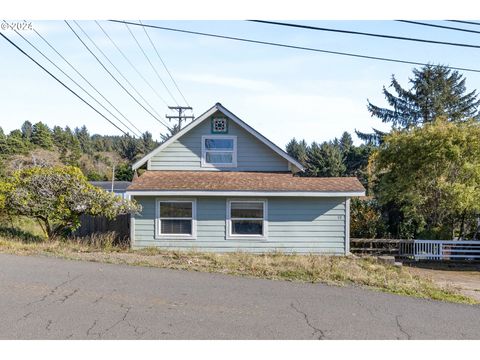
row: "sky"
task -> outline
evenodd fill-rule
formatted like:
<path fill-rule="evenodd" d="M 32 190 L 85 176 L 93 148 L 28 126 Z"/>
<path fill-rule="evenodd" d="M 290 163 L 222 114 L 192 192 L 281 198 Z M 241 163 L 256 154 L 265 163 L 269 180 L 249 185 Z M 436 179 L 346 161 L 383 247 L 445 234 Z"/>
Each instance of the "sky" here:
<path fill-rule="evenodd" d="M 406 88 L 414 66 L 409 65 L 346 57 L 211 38 L 148 28 L 149 34 L 173 77 L 197 116 L 219 102 L 283 149 L 291 138 L 321 142 L 341 136 L 344 131 L 352 133 L 356 144 L 362 143 L 354 134 L 355 129 L 367 133 L 372 127 L 387 131 L 390 126 L 371 116 L 367 110 L 367 99 L 377 105 L 386 106 L 381 87 L 390 85 L 392 74 Z M 6 41 L 0 37 L 0 125 L 6 133 L 21 126 L 25 120 L 73 128 L 84 124 L 93 133 L 119 135 L 119 131 L 68 91 Z M 165 21 L 145 20 L 146 24 L 330 50 L 479 69 L 478 56 L 480 49 L 437 45 L 282 27 L 245 21 Z M 185 104 L 150 44 L 142 28 L 134 26 L 130 27 L 173 97 L 166 90 L 124 25 L 102 20 L 101 24 L 143 76 L 149 81 L 160 97 L 133 70 L 93 21 L 77 21 L 81 26 L 157 112 L 164 123 L 168 110 L 161 96 L 168 105 Z M 32 26 L 55 47 L 112 103 L 141 131 L 150 131 L 156 139 L 167 129 L 128 96 L 102 68 L 83 46 L 63 21 L 32 21 Z M 289 22 L 317 26 L 480 45 L 480 35 L 389 21 L 293 21 Z M 9 29 L 2 32 L 85 98 L 90 99 L 16 34 Z M 79 83 L 85 84 L 32 30 L 21 30 L 22 34 Z M 466 77 L 467 90 L 480 89 L 480 73 L 462 72 Z M 450 23 L 443 21 L 428 21 L 433 24 L 454 26 L 480 31 L 480 26 Z M 112 69 L 112 73 L 128 88 L 128 84 Z"/>

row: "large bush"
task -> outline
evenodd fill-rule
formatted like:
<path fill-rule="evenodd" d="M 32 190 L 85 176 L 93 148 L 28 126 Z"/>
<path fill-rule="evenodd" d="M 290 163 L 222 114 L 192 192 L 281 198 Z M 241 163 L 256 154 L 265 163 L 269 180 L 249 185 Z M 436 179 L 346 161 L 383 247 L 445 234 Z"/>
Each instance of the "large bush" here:
<path fill-rule="evenodd" d="M 11 215 L 21 215 L 36 219 L 42 226 L 47 237 L 52 237 L 67 231 L 72 231 L 78 228 L 80 224 L 79 217 L 84 214 L 94 216 L 104 216 L 111 219 L 119 215 L 140 211 L 140 206 L 133 202 L 114 195 L 91 185 L 78 168 L 68 166 L 40 167 L 36 166 L 16 171 L 10 179 L 0 184 L 0 210 Z"/>

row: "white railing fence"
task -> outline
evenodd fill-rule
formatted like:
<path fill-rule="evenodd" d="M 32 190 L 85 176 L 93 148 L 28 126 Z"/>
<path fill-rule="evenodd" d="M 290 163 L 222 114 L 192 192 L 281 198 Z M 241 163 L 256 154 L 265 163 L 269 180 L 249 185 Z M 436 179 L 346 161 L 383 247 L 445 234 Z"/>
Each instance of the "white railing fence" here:
<path fill-rule="evenodd" d="M 448 240 L 412 240 L 399 243 L 399 255 L 402 257 L 410 257 L 416 260 L 480 260 L 480 241 Z"/>

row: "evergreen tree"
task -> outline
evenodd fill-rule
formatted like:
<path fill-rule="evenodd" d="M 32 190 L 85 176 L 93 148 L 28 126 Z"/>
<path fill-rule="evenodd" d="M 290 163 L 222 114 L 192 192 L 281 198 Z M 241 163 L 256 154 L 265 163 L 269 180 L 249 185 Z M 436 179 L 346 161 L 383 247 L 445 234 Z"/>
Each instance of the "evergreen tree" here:
<path fill-rule="evenodd" d="M 1 126 L 0 128 L 0 157 L 8 153 L 7 150 L 7 137 L 4 132 Z"/>
<path fill-rule="evenodd" d="M 287 153 L 298 161 L 305 167 L 307 164 L 307 156 L 308 146 L 305 140 L 298 141 L 294 138 L 287 144 L 286 149 Z"/>
<path fill-rule="evenodd" d="M 391 84 L 396 94 L 389 92 L 384 86 L 383 93 L 390 108 L 383 108 L 375 105 L 368 101 L 368 109 L 372 116 L 378 117 L 385 123 L 390 123 L 394 127 L 401 129 L 419 126 L 424 124 L 431 123 L 435 118 L 441 117 L 453 122 L 464 121 L 470 118 L 480 119 L 478 108 L 480 104 L 476 90 L 466 93 L 465 78 L 460 73 L 439 65 L 428 65 L 418 69 L 413 69 L 413 78 L 409 78 L 410 89 L 403 89 L 393 74 Z M 357 131 L 357 135 L 364 140 L 377 143 L 383 138 L 385 134 L 375 129 L 373 134 L 362 133 Z"/>
<path fill-rule="evenodd" d="M 139 143 L 137 142 L 135 138 L 131 137 L 130 135 L 126 135 L 121 138 L 120 149 L 119 154 L 124 158 L 130 161 L 134 161 L 136 159 L 137 155 L 141 153 L 141 151 L 139 147 Z"/>
<path fill-rule="evenodd" d="M 325 142 L 319 145 L 314 141 L 308 149 L 307 158 L 307 170 L 306 172 L 308 176 L 323 177 L 336 177 L 345 175 L 346 168 L 344 163 L 342 154 L 338 146 L 336 146 L 332 143 Z"/>
<path fill-rule="evenodd" d="M 87 154 L 93 154 L 93 144 L 89 133 L 85 125 L 84 125 L 79 129 L 80 128 L 75 128 L 74 132 L 80 144 L 82 151 Z"/>
<path fill-rule="evenodd" d="M 31 141 L 33 144 L 38 146 L 44 149 L 51 150 L 53 146 L 52 134 L 50 130 L 47 125 L 43 124 L 42 122 L 37 122 L 39 123 L 34 124 L 32 128 Z M 23 133 L 22 136 L 23 138 Z"/>
<path fill-rule="evenodd" d="M 31 122 L 27 120 L 22 124 L 21 129 L 22 135 L 25 140 L 30 141 L 32 135 L 33 129 L 32 123 Z"/>
<path fill-rule="evenodd" d="M 345 131 L 342 135 L 340 139 L 338 141 L 338 145 L 344 157 L 347 157 L 348 155 L 352 150 L 354 146 L 353 145 L 353 141 L 352 137 L 349 133 Z"/>
<path fill-rule="evenodd" d="M 143 133 L 142 136 L 141 140 L 143 149 L 142 150 L 145 154 L 153 150 L 157 145 L 158 144 L 154 141 L 151 133 L 147 131 L 148 132 Z"/>
<path fill-rule="evenodd" d="M 17 129 L 12 131 L 8 136 L 4 138 L 3 145 L 2 154 L 19 154 L 26 153 L 29 149 L 28 143 L 24 139 L 21 131 Z"/>

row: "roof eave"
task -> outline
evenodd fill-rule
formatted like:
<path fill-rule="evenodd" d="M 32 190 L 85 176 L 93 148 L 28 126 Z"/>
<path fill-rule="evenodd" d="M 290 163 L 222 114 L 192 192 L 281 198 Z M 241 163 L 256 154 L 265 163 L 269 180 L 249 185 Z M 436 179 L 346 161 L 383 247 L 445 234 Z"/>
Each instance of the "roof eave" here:
<path fill-rule="evenodd" d="M 361 196 L 365 196 L 365 191 L 358 191 L 354 190 L 350 191 L 263 191 L 251 190 L 253 191 L 246 190 L 238 191 L 234 190 L 229 191 L 205 190 L 137 190 L 133 189 L 131 190 L 127 190 L 127 194 L 131 196 L 241 196 L 252 196 L 256 197 L 260 196 L 277 197 L 348 197 L 346 198 Z"/>

